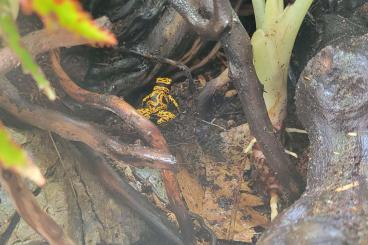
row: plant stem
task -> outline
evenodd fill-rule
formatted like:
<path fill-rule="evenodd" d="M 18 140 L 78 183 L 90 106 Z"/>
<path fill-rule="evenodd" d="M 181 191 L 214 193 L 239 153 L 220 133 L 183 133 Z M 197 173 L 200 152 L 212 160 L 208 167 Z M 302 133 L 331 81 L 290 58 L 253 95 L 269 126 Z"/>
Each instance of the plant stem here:
<path fill-rule="evenodd" d="M 298 32 L 305 16 L 313 0 L 296 0 L 294 4 L 286 6 L 285 10 L 283 0 L 270 0 L 265 3 L 263 13 L 262 10 L 264 1 L 260 0 L 253 0 L 255 11 L 257 26 L 257 31 L 253 34 L 252 41 L 254 60 L 257 76 L 263 84 L 265 92 L 264 97 L 269 116 L 274 127 L 278 129 L 281 128 L 283 121 L 286 116 L 287 96 L 287 73 L 292 50 Z"/>

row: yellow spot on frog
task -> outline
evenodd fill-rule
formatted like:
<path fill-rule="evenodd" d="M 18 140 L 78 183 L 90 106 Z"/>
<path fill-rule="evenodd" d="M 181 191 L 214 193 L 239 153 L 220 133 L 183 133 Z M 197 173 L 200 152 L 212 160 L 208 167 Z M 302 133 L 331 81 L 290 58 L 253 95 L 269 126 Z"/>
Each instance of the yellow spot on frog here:
<path fill-rule="evenodd" d="M 175 106 L 178 111 L 179 109 L 178 104 L 174 98 L 170 95 L 169 91 L 169 87 L 173 81 L 169 78 L 162 78 L 160 77 L 156 79 L 156 83 L 154 87 L 152 92 L 143 98 L 142 103 L 142 107 L 136 111 L 148 119 L 151 119 L 152 116 L 156 116 L 158 118 L 156 122 L 157 124 L 161 124 L 169 121 L 175 118 L 177 116 L 168 110 L 168 104 L 171 103 Z"/>

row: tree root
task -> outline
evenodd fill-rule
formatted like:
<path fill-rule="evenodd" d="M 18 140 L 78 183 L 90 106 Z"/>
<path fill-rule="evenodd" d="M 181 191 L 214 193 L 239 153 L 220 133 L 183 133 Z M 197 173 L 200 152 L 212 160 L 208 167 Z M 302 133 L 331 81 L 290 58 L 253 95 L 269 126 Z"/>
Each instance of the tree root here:
<path fill-rule="evenodd" d="M 179 61 L 181 63 L 186 64 L 190 61 L 192 60 L 192 59 L 202 47 L 203 45 L 203 41 L 199 38 L 197 38 L 194 42 L 191 49 L 185 54 L 183 55 Z"/>
<path fill-rule="evenodd" d="M 190 72 L 192 72 L 204 66 L 210 61 L 211 61 L 218 52 L 222 47 L 221 43 L 219 42 L 218 41 L 215 45 L 207 55 L 207 56 L 202 59 L 201 60 L 200 62 L 189 68 Z M 183 72 L 179 72 L 174 75 L 172 79 L 175 80 L 185 75 L 185 73 Z M 235 11 L 238 12 L 240 7 L 242 3 L 242 0 L 238 0 L 234 8 Z M 187 62 L 182 62 L 184 63 L 188 62 L 186 61 Z M 198 51 L 197 49 L 196 51 Z M 226 73 L 228 73 L 227 71 Z M 223 79 L 225 79 L 224 77 Z M 227 80 L 229 80 L 228 78 Z"/>
<path fill-rule="evenodd" d="M 0 77 L 0 108 L 4 109 L 16 117 L 20 120 L 47 131 L 52 131 L 64 138 L 69 140 L 82 142 L 89 146 L 93 149 L 113 159 L 120 161 L 131 158 L 136 158 L 151 161 L 147 166 L 151 167 L 166 168 L 172 169 L 176 159 L 171 155 L 167 153 L 146 147 L 124 144 L 102 132 L 100 128 L 91 124 L 68 116 L 59 112 L 43 108 L 39 106 L 30 104 L 22 98 L 17 89 L 5 77 Z M 134 166 L 135 163 L 130 164 Z"/>
<path fill-rule="evenodd" d="M 168 0 L 177 12 L 178 11 L 188 22 L 197 33 L 202 37 L 209 38 L 209 39 L 218 40 L 222 33 L 230 29 L 232 21 L 231 5 L 229 1 L 216 0 L 208 1 L 212 3 L 213 9 L 212 18 L 209 20 L 202 17 L 198 12 L 188 1 L 174 0 Z M 228 5 L 225 7 L 223 6 Z"/>
<path fill-rule="evenodd" d="M 233 20 L 232 30 L 228 33 L 224 34 L 221 41 L 223 45 L 224 50 L 229 62 L 229 75 L 236 87 L 247 119 L 252 132 L 257 139 L 262 151 L 267 159 L 269 165 L 274 172 L 277 179 L 280 183 L 282 187 L 282 191 L 286 194 L 286 200 L 291 202 L 297 200 L 303 189 L 302 184 L 295 168 L 286 154 L 282 145 L 275 135 L 271 122 L 269 118 L 263 97 L 263 92 L 261 84 L 258 79 L 254 68 L 252 56 L 252 50 L 249 35 L 241 24 L 239 19 L 235 16 Z"/>
<path fill-rule="evenodd" d="M 201 36 L 208 37 L 218 37 L 220 33 L 220 40 L 229 63 L 229 76 L 233 81 L 237 90 L 246 116 L 252 132 L 257 139 L 264 154 L 269 161 L 269 165 L 274 172 L 282 187 L 282 191 L 286 194 L 287 200 L 292 201 L 296 200 L 299 196 L 302 190 L 302 184 L 295 169 L 290 160 L 284 152 L 281 142 L 275 136 L 271 122 L 268 116 L 263 96 L 263 91 L 255 71 L 252 58 L 252 50 L 249 36 L 236 15 L 226 0 L 219 3 L 215 0 L 212 1 L 214 5 L 214 13 L 218 7 L 220 12 L 224 16 L 219 16 L 215 14 L 212 17 L 214 22 L 224 21 L 217 26 L 223 27 L 223 30 L 215 30 L 211 29 L 203 30 L 203 24 L 198 20 L 198 16 L 193 15 L 193 8 L 188 1 L 179 1 L 170 0 L 173 6 L 189 23 L 196 32 Z M 230 31 L 225 30 L 228 26 L 232 26 Z M 231 19 L 231 23 L 226 22 Z"/>
<path fill-rule="evenodd" d="M 62 228 L 50 217 L 40 208 L 32 193 L 26 186 L 22 179 L 17 175 L 9 171 L 0 168 L 0 180 L 1 184 L 5 189 L 11 197 L 18 212 L 22 217 L 31 227 L 48 241 L 52 245 L 71 245 L 75 244 L 64 232 Z"/>
<path fill-rule="evenodd" d="M 120 50 L 138 55 L 139 55 L 147 59 L 155 60 L 161 63 L 169 64 L 170 65 L 178 68 L 182 70 L 184 76 L 185 75 L 190 81 L 190 83 L 193 83 L 193 79 L 191 73 L 192 69 L 185 65 L 184 63 L 160 56 L 151 54 L 147 52 L 138 51 L 125 49 L 126 48 L 119 48 Z M 176 79 L 175 75 L 172 79 Z"/>
<path fill-rule="evenodd" d="M 217 53 L 220 49 L 221 48 L 221 44 L 220 43 L 216 43 L 214 47 L 211 50 L 208 55 L 204 58 L 197 64 L 196 64 L 188 69 L 189 72 L 192 72 L 202 67 L 208 63 Z M 186 75 L 186 71 L 182 71 L 175 74 L 172 78 L 174 80 L 181 78 L 181 77 Z"/>
<path fill-rule="evenodd" d="M 225 69 L 219 76 L 215 78 L 208 82 L 200 93 L 198 97 L 198 103 L 197 101 L 198 109 L 199 113 L 203 115 L 206 111 L 209 104 L 210 100 L 215 93 L 217 91 L 223 87 L 230 82 L 230 79 L 228 75 L 228 69 Z"/>
<path fill-rule="evenodd" d="M 119 177 L 109 165 L 109 163 L 102 157 L 84 146 L 80 147 L 89 154 L 87 155 L 91 160 L 86 167 L 94 174 L 97 176 L 101 183 L 108 192 L 111 193 L 113 198 L 117 201 L 125 205 L 127 205 L 138 213 L 154 230 L 158 232 L 174 245 L 187 245 L 181 239 L 179 235 L 163 217 L 151 203 L 132 187 L 123 179 Z"/>
<path fill-rule="evenodd" d="M 87 123 L 69 117 L 59 112 L 49 110 L 29 104 L 19 94 L 16 88 L 8 81 L 2 77 L 0 84 L 0 107 L 4 109 L 23 121 L 45 130 L 52 131 L 67 139 L 75 141 L 80 141 L 88 145 L 93 149 L 118 161 L 125 155 L 146 159 L 155 160 L 150 167 L 157 167 L 162 169 L 162 164 L 166 162 L 166 166 L 175 162 L 175 160 L 170 154 L 165 140 L 157 128 L 148 120 L 143 121 L 141 116 L 128 118 L 145 139 L 154 147 L 159 151 L 154 151 L 149 148 L 125 145 L 106 135 L 100 132 L 98 128 Z M 185 244 L 194 244 L 193 226 L 189 215 L 181 198 L 177 181 L 174 174 L 171 170 L 163 170 L 162 173 L 170 203 L 173 210 L 177 217 L 184 238 Z M 59 30 L 52 35 L 44 29 L 30 34 L 22 40 L 27 49 L 34 55 L 56 48 L 76 45 L 85 44 L 85 40 L 73 39 L 70 34 Z M 0 73 L 6 73 L 11 69 L 19 65 L 19 61 L 8 48 L 0 50 L 0 56 L 4 62 L 0 62 Z M 102 22 L 107 23 L 107 18 Z"/>
<path fill-rule="evenodd" d="M 98 108 L 109 110 L 117 115 L 132 127 L 137 130 L 141 137 L 145 139 L 151 146 L 165 153 L 170 154 L 166 141 L 157 127 L 153 123 L 136 112 L 136 110 L 122 99 L 118 97 L 110 95 L 103 95 L 90 92 L 81 88 L 75 84 L 63 70 L 60 64 L 58 54 L 56 51 L 51 51 L 51 58 L 53 67 L 60 80 L 60 84 L 68 95 L 79 102 L 85 104 Z M 175 175 L 171 170 L 163 170 L 162 174 L 167 194 L 173 211 L 176 215 L 179 224 L 183 233 L 184 240 L 186 244 L 193 244 L 194 240 L 193 227 L 191 219 L 181 198 L 180 191 Z"/>

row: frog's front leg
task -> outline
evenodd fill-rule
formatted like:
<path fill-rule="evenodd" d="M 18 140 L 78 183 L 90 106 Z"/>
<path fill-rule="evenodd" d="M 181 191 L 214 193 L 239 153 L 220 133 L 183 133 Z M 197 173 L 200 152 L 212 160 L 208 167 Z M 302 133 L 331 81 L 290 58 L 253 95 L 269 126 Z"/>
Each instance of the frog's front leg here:
<path fill-rule="evenodd" d="M 169 111 L 164 110 L 160 110 L 156 115 L 159 119 L 157 120 L 157 124 L 161 124 L 172 120 L 176 118 L 176 115 Z"/>
<path fill-rule="evenodd" d="M 151 100 L 151 94 L 150 94 L 146 96 L 145 96 L 142 101 L 142 105 L 144 105 L 150 98 Z"/>
<path fill-rule="evenodd" d="M 170 95 L 168 95 L 168 98 L 169 102 L 170 102 L 175 106 L 178 111 L 179 111 L 179 106 L 176 100 Z"/>
<path fill-rule="evenodd" d="M 153 111 L 149 108 L 140 108 L 142 109 L 138 109 L 137 112 L 143 116 L 148 119 L 150 119 L 152 112 Z"/>

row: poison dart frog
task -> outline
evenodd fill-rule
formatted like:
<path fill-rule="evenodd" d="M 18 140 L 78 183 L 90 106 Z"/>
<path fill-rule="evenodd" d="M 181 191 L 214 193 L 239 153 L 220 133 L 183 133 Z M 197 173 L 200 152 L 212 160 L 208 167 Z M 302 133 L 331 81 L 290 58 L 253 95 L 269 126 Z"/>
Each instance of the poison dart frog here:
<path fill-rule="evenodd" d="M 175 99 L 169 94 L 169 88 L 172 82 L 171 78 L 162 78 L 160 77 L 156 79 L 156 82 L 152 92 L 148 95 L 143 98 L 142 102 L 143 108 L 138 109 L 138 114 L 139 113 L 148 119 L 151 119 L 154 115 L 157 119 L 156 124 L 161 124 L 169 121 L 175 118 L 177 116 L 168 110 L 168 104 L 171 103 L 174 105 L 177 110 L 179 110 L 179 106 Z"/>

